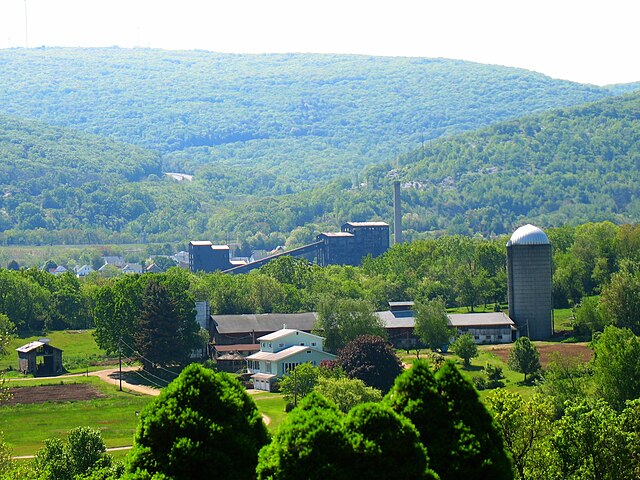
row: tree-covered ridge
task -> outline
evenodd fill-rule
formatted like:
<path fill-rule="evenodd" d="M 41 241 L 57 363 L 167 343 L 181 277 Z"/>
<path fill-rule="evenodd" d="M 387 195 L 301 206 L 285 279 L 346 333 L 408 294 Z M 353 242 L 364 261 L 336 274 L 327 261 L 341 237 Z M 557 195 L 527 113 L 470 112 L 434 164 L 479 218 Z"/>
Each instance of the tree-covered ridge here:
<path fill-rule="evenodd" d="M 418 231 L 446 228 L 450 231 L 462 233 L 504 233 L 527 221 L 548 226 L 570 225 L 591 220 L 638 221 L 640 215 L 640 92 L 571 108 L 553 111 L 498 124 L 481 130 L 433 142 L 399 160 L 403 167 L 394 172 L 395 177 L 402 180 L 406 188 L 408 226 Z M 380 176 L 387 173 L 382 165 L 376 172 Z"/>
<path fill-rule="evenodd" d="M 144 149 L 96 135 L 87 134 L 71 129 L 50 126 L 42 122 L 27 120 L 0 114 L 0 185 L 5 186 L 27 183 L 31 183 L 30 193 L 39 194 L 55 185 L 78 187 L 93 181 L 108 184 L 137 181 L 151 174 L 161 174 L 160 159 L 158 155 Z"/>
<path fill-rule="evenodd" d="M 137 191 L 134 182 L 161 174 L 160 158 L 156 153 L 131 145 L 65 128 L 49 126 L 39 122 L 0 115 L 0 189 L 2 196 L 0 203 L 0 231 L 12 228 L 24 231 L 40 229 L 59 230 L 65 229 L 88 230 L 94 228 L 104 228 L 114 231 L 143 213 L 154 210 L 153 198 L 148 193 Z M 76 234 L 77 241 L 87 241 L 80 235 Z"/>
<path fill-rule="evenodd" d="M 220 170 L 235 167 L 264 170 L 297 180 L 289 188 L 299 189 L 308 182 L 312 184 L 397 155 L 426 140 L 473 129 L 523 114 L 586 102 L 611 95 L 611 90 L 557 80 L 524 70 L 443 59 L 403 58 L 308 54 L 238 55 L 196 51 L 177 52 L 146 49 L 76 49 L 46 48 L 0 50 L 0 112 L 108 136 L 163 152 L 165 168 L 193 173 L 201 166 L 215 164 Z"/>

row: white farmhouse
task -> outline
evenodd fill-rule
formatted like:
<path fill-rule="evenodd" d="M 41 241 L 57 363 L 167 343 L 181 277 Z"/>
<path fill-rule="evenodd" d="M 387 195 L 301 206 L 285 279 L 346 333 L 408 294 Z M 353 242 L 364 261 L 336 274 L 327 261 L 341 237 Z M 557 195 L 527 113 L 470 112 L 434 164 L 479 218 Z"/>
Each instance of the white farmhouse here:
<path fill-rule="evenodd" d="M 305 363 L 310 363 L 315 366 L 319 365 L 323 360 L 334 360 L 336 356 L 323 351 L 323 337 L 304 332 L 299 330 L 285 328 L 259 338 L 260 346 L 260 351 L 247 357 L 249 373 L 253 374 L 251 378 L 255 389 L 270 391 L 274 380 L 281 377 L 298 365 Z"/>

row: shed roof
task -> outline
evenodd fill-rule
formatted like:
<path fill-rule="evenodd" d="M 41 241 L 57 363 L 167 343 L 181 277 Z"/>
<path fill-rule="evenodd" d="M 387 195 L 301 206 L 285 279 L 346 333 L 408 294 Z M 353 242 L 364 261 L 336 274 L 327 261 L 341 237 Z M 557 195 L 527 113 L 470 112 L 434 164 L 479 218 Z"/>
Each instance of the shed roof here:
<path fill-rule="evenodd" d="M 215 350 L 218 352 L 229 352 L 250 351 L 259 351 L 260 348 L 260 344 L 236 344 L 234 345 L 215 345 Z"/>
<path fill-rule="evenodd" d="M 63 351 L 62 350 L 47 343 L 39 341 L 34 341 L 17 348 L 15 350 L 21 353 L 27 353 L 38 348 L 42 346 L 48 345 L 50 349 L 51 348 L 59 351 Z"/>
<path fill-rule="evenodd" d="M 283 325 L 295 329 L 308 332 L 312 330 L 316 322 L 317 316 L 316 312 L 306 312 L 304 313 L 285 314 L 281 313 L 260 314 L 220 315 L 213 315 L 212 318 L 218 333 L 223 334 L 261 332 L 273 332 L 283 328 Z"/>

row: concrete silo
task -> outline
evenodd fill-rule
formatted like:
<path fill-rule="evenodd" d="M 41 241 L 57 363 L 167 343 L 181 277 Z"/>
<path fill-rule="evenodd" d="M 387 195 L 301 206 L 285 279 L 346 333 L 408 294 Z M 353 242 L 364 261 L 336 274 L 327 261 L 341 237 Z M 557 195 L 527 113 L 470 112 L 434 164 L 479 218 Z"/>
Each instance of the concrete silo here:
<path fill-rule="evenodd" d="M 508 291 L 509 315 L 517 326 L 521 336 L 527 336 L 532 340 L 542 340 L 551 337 L 553 333 L 552 293 L 552 267 L 551 244 L 546 234 L 539 228 L 529 224 L 516 229 L 507 244 Z"/>

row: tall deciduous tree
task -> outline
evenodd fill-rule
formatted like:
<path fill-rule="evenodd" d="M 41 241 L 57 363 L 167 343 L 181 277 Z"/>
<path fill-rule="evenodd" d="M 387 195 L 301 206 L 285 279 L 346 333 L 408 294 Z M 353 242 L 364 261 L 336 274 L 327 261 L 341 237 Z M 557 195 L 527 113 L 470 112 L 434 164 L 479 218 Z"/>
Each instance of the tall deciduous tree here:
<path fill-rule="evenodd" d="M 448 327 L 448 322 L 444 300 L 440 298 L 430 300 L 417 301 L 415 308 L 416 311 L 414 332 L 424 344 L 433 350 L 437 350 L 449 343 L 451 334 Z"/>
<path fill-rule="evenodd" d="M 396 378 L 402 371 L 402 365 L 391 345 L 381 337 L 369 335 L 361 335 L 349 343 L 341 350 L 337 360 L 338 365 L 344 370 L 347 376 L 360 379 L 370 386 L 386 392 L 390 389 Z"/>
<path fill-rule="evenodd" d="M 612 326 L 607 326 L 604 331 L 593 343 L 595 357 L 593 361 L 594 377 L 597 392 L 615 409 L 620 410 L 624 407 L 625 401 L 640 398 L 640 337 L 634 335 L 630 329 L 622 329 Z"/>
<path fill-rule="evenodd" d="M 619 273 L 612 275 L 611 280 L 607 286 L 603 288 L 600 300 L 611 323 L 620 328 L 630 328 L 636 335 L 640 335 L 640 268 L 629 264 L 625 264 Z"/>
<path fill-rule="evenodd" d="M 318 320 L 314 330 L 326 338 L 325 347 L 330 352 L 337 353 L 351 341 L 361 335 L 375 335 L 386 339 L 386 331 L 380 318 L 375 315 L 372 306 L 367 301 L 359 299 L 340 299 L 336 301 L 334 298 L 324 297 L 318 304 Z"/>
<path fill-rule="evenodd" d="M 531 399 L 525 400 L 520 394 L 501 389 L 497 389 L 487 397 L 487 403 L 502 433 L 507 448 L 511 454 L 518 478 L 522 480 L 529 478 L 532 471 L 543 471 L 545 462 L 541 461 L 553 430 L 554 408 L 549 399 L 540 395 L 534 395 Z"/>
<path fill-rule="evenodd" d="M 134 447 L 129 456 L 128 470 L 133 478 L 146 479 L 156 475 L 160 478 L 200 479 L 204 471 L 225 478 L 254 479 L 259 449 L 268 442 L 268 433 L 255 404 L 236 379 L 225 373 L 216 373 L 197 364 L 191 364 L 168 386 L 163 389 L 159 397 L 147 406 L 143 412 L 134 440 Z"/>
<path fill-rule="evenodd" d="M 539 361 L 540 356 L 538 350 L 528 337 L 524 336 L 517 339 L 513 345 L 508 358 L 508 364 L 511 369 L 524 374 L 524 381 L 526 382 L 528 374 L 532 374 L 540 370 L 541 366 Z"/>
<path fill-rule="evenodd" d="M 118 352 L 120 338 L 127 344 L 133 346 L 135 342 L 134 337 L 136 329 L 136 319 L 140 313 L 142 296 L 144 289 L 143 277 L 138 275 L 126 275 L 114 280 L 101 287 L 95 292 L 94 317 L 95 326 L 94 335 L 98 346 L 110 353 Z M 129 355 L 131 352 L 125 351 Z"/>
<path fill-rule="evenodd" d="M 567 408 L 564 416 L 554 425 L 555 433 L 551 441 L 552 447 L 560 472 L 560 478 L 567 479 L 629 480 L 635 478 L 630 448 L 633 435 L 622 428 L 620 418 L 612 408 L 603 400 L 599 400 L 592 407 L 585 401 Z"/>

